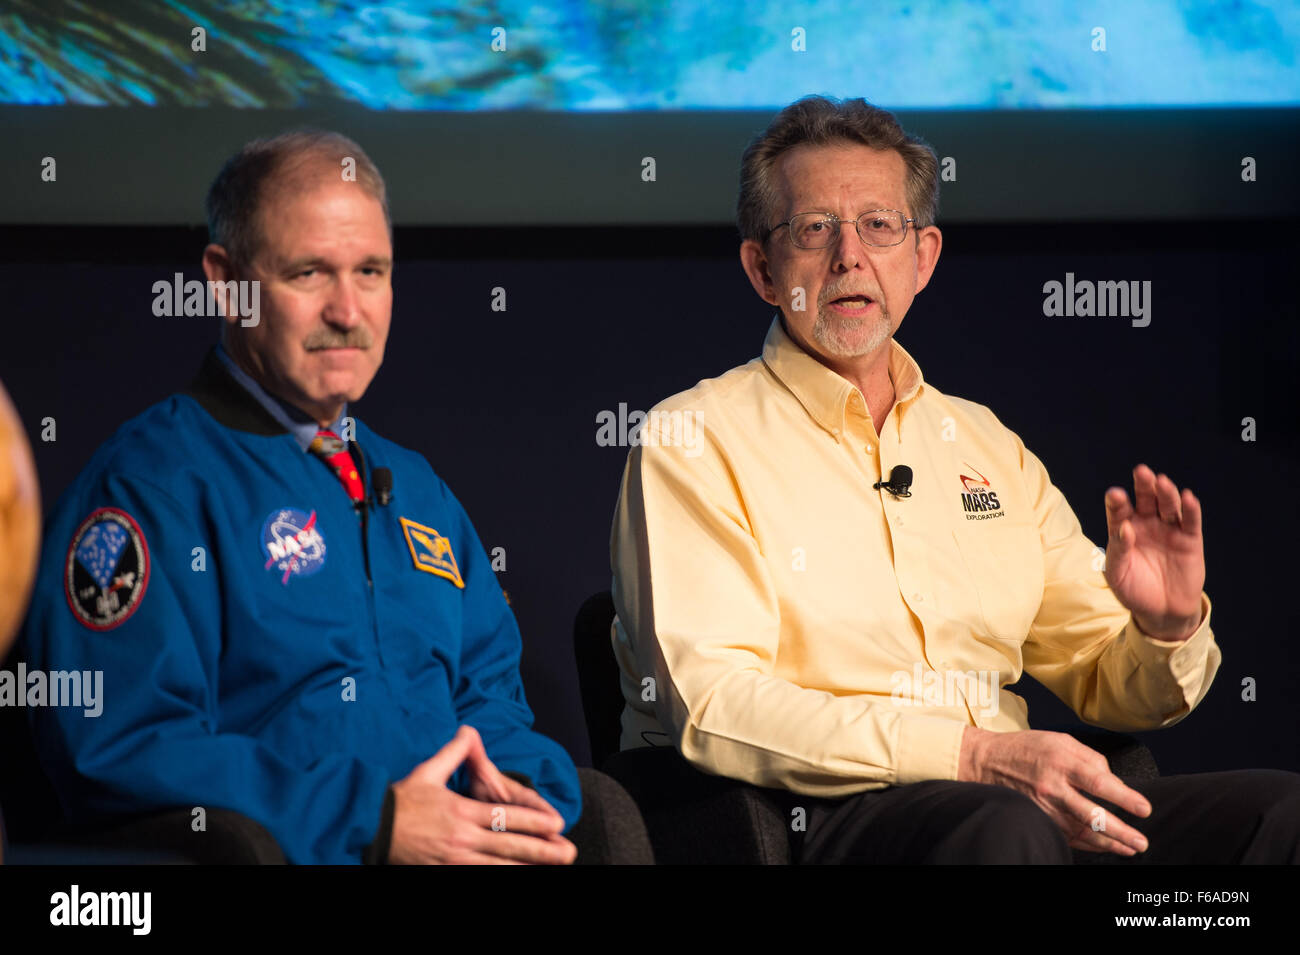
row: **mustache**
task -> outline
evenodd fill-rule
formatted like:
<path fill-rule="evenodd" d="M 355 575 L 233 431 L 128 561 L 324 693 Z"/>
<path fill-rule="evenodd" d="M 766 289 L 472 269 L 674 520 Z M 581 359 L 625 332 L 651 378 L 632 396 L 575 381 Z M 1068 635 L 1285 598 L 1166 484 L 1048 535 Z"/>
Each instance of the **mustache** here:
<path fill-rule="evenodd" d="M 352 347 L 363 349 L 369 349 L 373 344 L 373 337 L 365 325 L 360 325 L 344 332 L 334 329 L 321 329 L 310 334 L 304 342 L 304 348 L 309 351 L 331 348 L 339 348 Z"/>

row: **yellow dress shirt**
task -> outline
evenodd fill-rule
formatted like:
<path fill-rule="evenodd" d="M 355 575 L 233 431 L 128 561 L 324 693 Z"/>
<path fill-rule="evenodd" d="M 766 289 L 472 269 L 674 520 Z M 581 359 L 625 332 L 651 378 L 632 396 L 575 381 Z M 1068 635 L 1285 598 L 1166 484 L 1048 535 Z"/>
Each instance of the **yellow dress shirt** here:
<path fill-rule="evenodd" d="M 676 745 L 689 762 L 711 773 L 827 798 L 927 779 L 956 779 L 964 726 L 1003 732 L 1030 729 L 1024 699 L 1006 689 L 1028 671 L 1088 723 L 1119 731 L 1164 728 L 1181 720 L 1204 697 L 1222 658 L 1209 626 L 1210 599 L 1202 593 L 1202 624 L 1183 642 L 1155 640 L 1141 632 L 1103 579 L 1104 548 L 1094 546 L 1038 458 L 983 405 L 943 394 L 923 381 L 919 366 L 896 341 L 889 344 L 896 400 L 878 436 L 860 390 L 801 350 L 776 316 L 760 357 L 656 405 L 627 460 L 610 541 L 616 618 L 611 635 L 626 701 L 621 746 Z M 910 499 L 871 488 L 900 463 L 915 472 Z"/>

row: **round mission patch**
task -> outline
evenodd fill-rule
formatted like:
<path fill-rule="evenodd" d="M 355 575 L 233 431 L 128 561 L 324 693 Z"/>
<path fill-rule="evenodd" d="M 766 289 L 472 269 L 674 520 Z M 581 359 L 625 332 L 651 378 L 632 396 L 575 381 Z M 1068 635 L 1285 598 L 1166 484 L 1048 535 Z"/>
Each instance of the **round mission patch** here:
<path fill-rule="evenodd" d="M 96 631 L 110 630 L 122 624 L 139 606 L 146 589 L 150 567 L 148 550 L 144 535 L 136 521 L 126 512 L 114 507 L 103 507 L 94 511 L 81 523 L 73 537 L 65 562 L 65 592 L 70 609 L 81 623 Z"/>

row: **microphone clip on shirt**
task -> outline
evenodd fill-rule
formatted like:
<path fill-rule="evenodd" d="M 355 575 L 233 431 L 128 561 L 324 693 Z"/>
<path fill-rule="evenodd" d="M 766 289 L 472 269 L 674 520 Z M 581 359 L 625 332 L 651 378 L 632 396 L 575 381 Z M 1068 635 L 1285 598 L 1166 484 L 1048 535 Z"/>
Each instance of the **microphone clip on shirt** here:
<path fill-rule="evenodd" d="M 898 465 L 891 469 L 890 476 L 887 481 L 879 481 L 872 485 L 873 489 L 879 489 L 883 488 L 888 491 L 897 499 L 911 497 L 910 487 L 913 482 L 913 473 L 910 467 L 903 465 Z"/>
<path fill-rule="evenodd" d="M 377 504 L 382 507 L 388 506 L 391 500 L 393 485 L 393 477 L 390 469 L 382 467 L 374 468 L 372 476 L 372 485 Z"/>

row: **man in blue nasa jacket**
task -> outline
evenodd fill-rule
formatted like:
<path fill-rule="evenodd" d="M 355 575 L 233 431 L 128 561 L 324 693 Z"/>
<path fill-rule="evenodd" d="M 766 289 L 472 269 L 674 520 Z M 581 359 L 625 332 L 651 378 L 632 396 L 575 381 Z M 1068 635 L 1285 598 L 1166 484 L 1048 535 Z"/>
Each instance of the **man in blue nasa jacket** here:
<path fill-rule="evenodd" d="M 103 713 L 92 719 L 75 707 L 30 708 L 36 746 L 70 820 L 200 805 L 235 810 L 265 825 L 293 863 L 420 862 L 572 862 L 577 850 L 563 835 L 581 811 L 577 771 L 563 747 L 535 732 L 518 671 L 521 642 L 516 622 L 466 512 L 421 456 L 382 438 L 347 414 L 346 403 L 360 398 L 381 364 L 391 316 L 391 229 L 382 177 L 358 145 L 335 133 L 292 133 L 249 144 L 225 165 L 207 196 L 210 236 L 203 267 L 223 307 L 222 336 L 187 393 L 173 395 L 122 426 L 98 451 L 58 503 L 48 525 L 35 595 L 25 630 L 29 666 L 46 670 L 103 671 Z"/>

